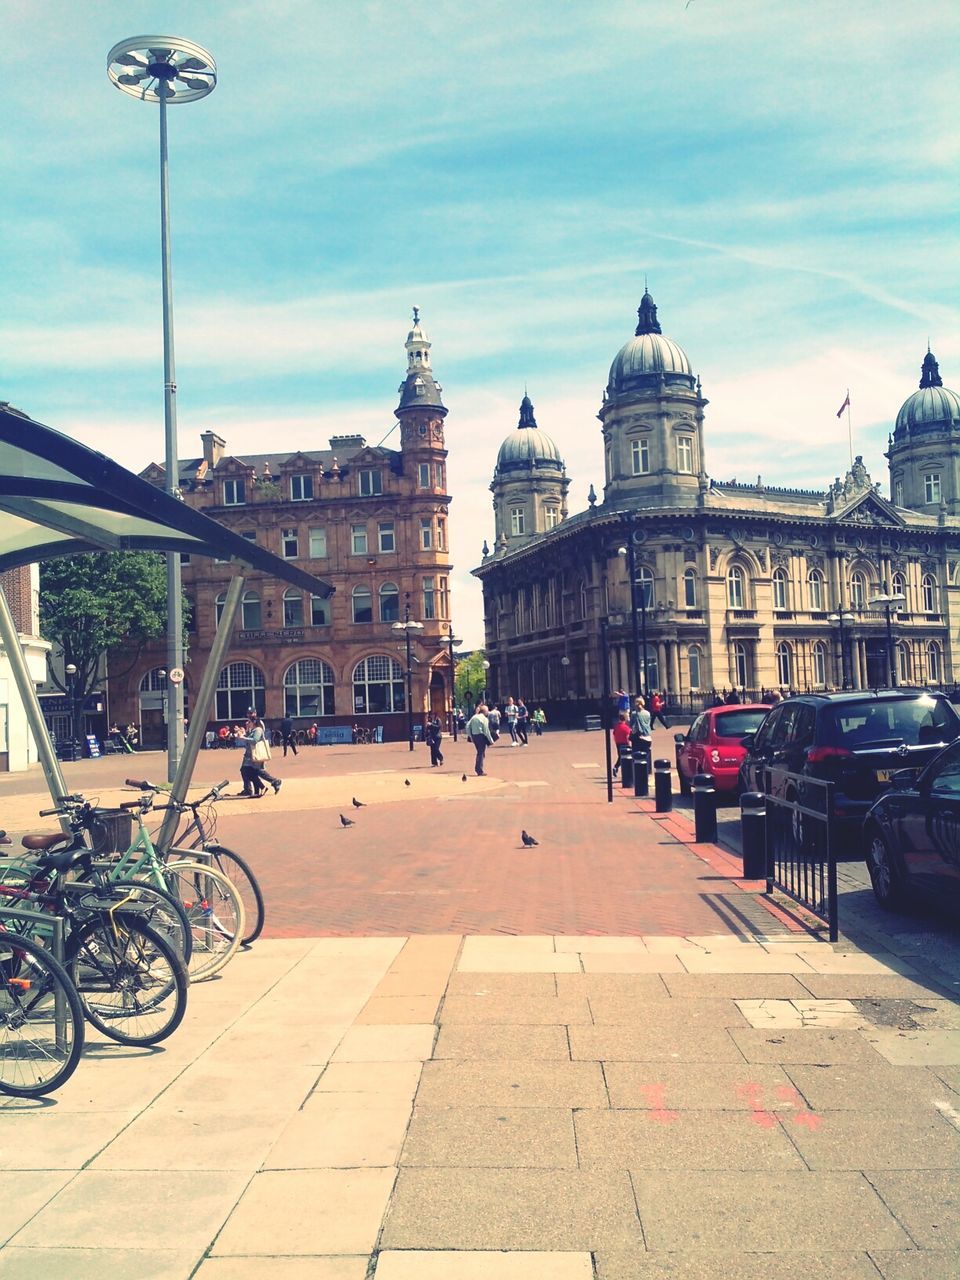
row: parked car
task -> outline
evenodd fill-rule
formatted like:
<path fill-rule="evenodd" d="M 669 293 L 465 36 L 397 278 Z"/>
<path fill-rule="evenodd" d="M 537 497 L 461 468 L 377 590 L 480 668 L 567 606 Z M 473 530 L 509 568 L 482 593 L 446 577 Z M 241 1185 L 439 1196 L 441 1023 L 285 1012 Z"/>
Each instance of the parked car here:
<path fill-rule="evenodd" d="M 898 770 L 923 768 L 960 733 L 960 717 L 944 694 L 916 688 L 891 688 L 797 695 L 772 708 L 757 732 L 744 738 L 745 756 L 739 772 L 742 790 L 765 791 L 765 770 L 772 767 L 834 783 L 835 830 L 859 851 L 862 824 L 868 810 Z"/>
<path fill-rule="evenodd" d="M 706 710 L 694 720 L 686 734 L 678 733 L 673 736 L 676 746 L 676 763 L 681 794 L 689 794 L 693 777 L 698 773 L 710 774 L 717 792 L 737 792 L 739 771 L 745 753 L 741 744 L 744 736 L 757 730 L 771 708 L 765 704 L 744 704 L 712 707 Z"/>
<path fill-rule="evenodd" d="M 954 907 L 960 907 L 960 740 L 943 750 L 920 774 L 908 769 L 894 774 L 890 787 L 871 808 L 864 823 L 865 856 L 875 895 L 881 906 L 891 910 L 902 906 L 911 890 L 949 902 Z"/>

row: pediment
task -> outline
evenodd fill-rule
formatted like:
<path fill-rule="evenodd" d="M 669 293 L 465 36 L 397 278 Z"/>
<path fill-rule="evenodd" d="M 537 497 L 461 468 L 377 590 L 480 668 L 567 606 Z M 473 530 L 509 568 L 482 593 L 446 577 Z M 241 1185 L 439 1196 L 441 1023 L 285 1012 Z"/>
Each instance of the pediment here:
<path fill-rule="evenodd" d="M 317 461 L 308 457 L 303 453 L 298 451 L 280 464 L 280 470 L 285 471 L 291 470 L 298 471 L 304 471 L 315 468 L 319 465 Z"/>
<path fill-rule="evenodd" d="M 833 519 L 836 523 L 862 526 L 891 527 L 904 527 L 904 521 L 889 502 L 874 490 L 856 497 L 845 509 L 834 513 Z"/>
<path fill-rule="evenodd" d="M 246 463 L 232 455 L 222 457 L 217 465 L 216 470 L 218 474 L 250 474 L 254 472 L 255 468 L 250 464 Z"/>

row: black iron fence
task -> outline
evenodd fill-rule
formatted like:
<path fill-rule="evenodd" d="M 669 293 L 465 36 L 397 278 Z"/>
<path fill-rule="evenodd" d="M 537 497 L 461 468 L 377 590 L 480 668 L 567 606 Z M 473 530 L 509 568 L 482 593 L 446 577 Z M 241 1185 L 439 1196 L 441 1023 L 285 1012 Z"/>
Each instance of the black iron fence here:
<path fill-rule="evenodd" d="M 780 769 L 767 769 L 766 777 L 767 893 L 775 887 L 828 925 L 830 942 L 836 941 L 838 936 L 838 903 L 835 828 L 833 812 L 833 784 Z"/>

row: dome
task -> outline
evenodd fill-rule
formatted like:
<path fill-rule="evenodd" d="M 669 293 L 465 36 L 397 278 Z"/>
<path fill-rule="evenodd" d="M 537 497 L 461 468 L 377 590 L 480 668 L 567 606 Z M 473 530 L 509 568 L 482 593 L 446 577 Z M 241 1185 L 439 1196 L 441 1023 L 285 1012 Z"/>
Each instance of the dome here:
<path fill-rule="evenodd" d="M 907 434 L 917 434 L 949 430 L 951 426 L 960 429 L 960 397 L 952 390 L 943 386 L 936 359 L 929 349 L 922 365 L 922 374 L 919 388 L 903 404 L 897 416 L 894 437 L 902 437 Z"/>
<path fill-rule="evenodd" d="M 677 343 L 662 334 L 657 317 L 657 309 L 650 294 L 645 291 L 638 312 L 639 323 L 634 337 L 624 344 L 611 365 L 605 398 L 610 399 L 642 389 L 658 386 L 661 380 L 691 390 L 695 389 L 695 377 L 687 355 Z"/>
<path fill-rule="evenodd" d="M 526 393 L 521 402 L 518 426 L 502 443 L 497 456 L 496 473 L 501 474 L 513 470 L 525 470 L 529 468 L 550 468 L 563 471 L 564 464 L 558 447 L 554 441 L 537 427 L 532 403 Z"/>
<path fill-rule="evenodd" d="M 433 376 L 430 360 L 431 343 L 421 324 L 418 307 L 413 307 L 413 325 L 408 334 L 405 344 L 408 362 L 406 379 L 399 387 L 400 400 L 397 411 L 413 408 L 428 407 L 446 413 L 441 398 L 442 389 Z"/>

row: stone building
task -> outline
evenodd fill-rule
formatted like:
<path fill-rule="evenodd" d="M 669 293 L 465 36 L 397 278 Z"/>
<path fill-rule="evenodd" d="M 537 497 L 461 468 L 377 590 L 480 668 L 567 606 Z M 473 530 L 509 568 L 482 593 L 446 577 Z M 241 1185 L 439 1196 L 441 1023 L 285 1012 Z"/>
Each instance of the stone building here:
<path fill-rule="evenodd" d="M 405 737 L 407 730 L 407 633 L 393 627 L 408 620 L 423 625 L 410 633 L 412 707 L 418 724 L 427 710 L 445 716 L 451 704 L 448 495 L 444 422 L 447 412 L 430 365 L 430 344 L 416 312 L 406 340 L 407 370 L 396 411 L 398 447 L 368 444 L 360 435 L 334 436 L 327 448 L 231 455 L 225 440 L 210 430 L 202 434 L 203 455 L 179 463 L 183 500 L 235 531 L 330 582 L 337 590 L 330 600 L 311 597 L 257 573 L 248 577 L 230 650 L 220 673 L 215 715 L 218 724 L 240 720 L 254 706 L 272 722 L 289 713 L 299 725 L 383 727 L 386 740 Z M 190 685 L 199 686 L 231 574 L 227 565 L 200 558 L 183 564 L 183 583 L 191 614 L 187 676 L 187 717 Z M 110 682 L 110 715 L 115 719 L 141 723 L 145 741 L 160 740 L 166 682 L 162 647 L 146 650 L 127 678 Z M 153 463 L 141 475 L 162 487 L 164 468 Z"/>
<path fill-rule="evenodd" d="M 529 398 L 524 397 L 518 427 L 500 446 L 492 482 L 495 517 L 494 543 L 474 572 L 483 585 L 490 694 L 544 701 L 597 698 L 603 690 L 602 649 L 607 643 L 611 687 L 662 689 L 693 707 L 713 690 L 807 689 L 899 683 L 942 684 L 956 679 L 960 644 L 960 399 L 942 385 L 935 358 L 927 352 L 919 385 L 897 414 L 888 449 L 892 496 L 883 496 L 858 457 L 844 476 L 822 491 L 712 479 L 707 472 L 704 431 L 707 399 L 685 350 L 661 332 L 656 305 L 645 292 L 635 333 L 614 357 L 599 411 L 606 479 L 601 502 L 591 488 L 586 511 L 566 512 L 567 477 L 559 448 L 538 426 Z"/>
<path fill-rule="evenodd" d="M 27 565 L 0 572 L 0 585 L 5 593 L 20 640 L 25 661 L 35 684 L 40 688 L 46 679 L 50 644 L 41 638 L 39 620 L 39 566 Z M 20 772 L 38 761 L 38 753 L 5 651 L 0 646 L 0 772 Z M 64 723 L 67 723 L 66 698 L 60 698 L 64 711 Z"/>

